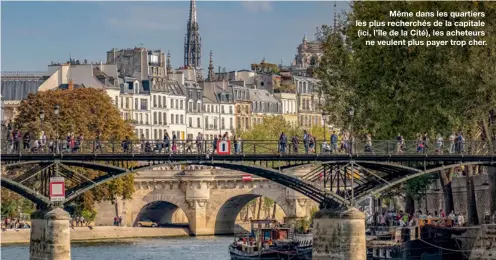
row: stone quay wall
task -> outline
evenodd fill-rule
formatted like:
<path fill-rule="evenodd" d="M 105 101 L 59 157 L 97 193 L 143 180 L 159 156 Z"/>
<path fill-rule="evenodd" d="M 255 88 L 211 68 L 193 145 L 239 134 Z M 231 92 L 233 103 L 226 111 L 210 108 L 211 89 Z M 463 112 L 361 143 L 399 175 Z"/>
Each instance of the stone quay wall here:
<path fill-rule="evenodd" d="M 70 231 L 71 242 L 83 242 L 87 241 L 110 240 L 116 239 L 137 238 L 166 237 L 174 237 L 189 236 L 189 232 L 187 229 L 179 228 L 146 228 L 124 227 L 105 226 L 103 227 L 93 227 L 92 230 L 87 227 L 76 227 Z M 16 232 L 13 228 L 1 233 L 1 245 L 8 244 L 29 243 L 30 239 L 30 229 L 19 229 Z"/>
<path fill-rule="evenodd" d="M 486 212 L 486 210 L 490 208 L 491 196 L 490 186 L 483 184 L 489 179 L 487 175 L 483 174 L 481 175 L 474 176 L 474 183 L 477 205 L 477 210 L 480 223 L 483 223 Z M 431 214 L 444 208 L 444 197 L 441 185 L 438 183 L 433 185 L 427 192 L 426 198 L 418 203 L 416 201 L 416 210 L 420 210 L 425 213 L 426 208 Z M 467 198 L 466 177 L 455 177 L 452 181 L 452 189 L 455 213 L 464 213 L 466 220 L 468 209 Z"/>

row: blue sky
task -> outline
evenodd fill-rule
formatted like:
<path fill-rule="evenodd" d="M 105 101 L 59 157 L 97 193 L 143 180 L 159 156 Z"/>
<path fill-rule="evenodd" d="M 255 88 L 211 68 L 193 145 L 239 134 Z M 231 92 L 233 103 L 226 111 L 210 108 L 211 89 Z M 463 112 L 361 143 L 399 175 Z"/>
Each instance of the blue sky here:
<path fill-rule="evenodd" d="M 73 58 L 95 62 L 106 59 L 106 52 L 112 48 L 132 48 L 141 44 L 146 48 L 155 49 L 170 50 L 173 68 L 183 64 L 183 47 L 189 8 L 189 1 L 164 2 L 1 2 L 1 61 L 2 71 L 45 71 L 50 61 L 63 62 L 68 61 L 70 53 Z M 333 2 L 212 2 L 202 1 L 197 3 L 198 18 L 202 40 L 202 67 L 207 68 L 209 51 L 213 50 L 214 67 L 225 67 L 229 70 L 248 68 L 250 63 L 259 63 L 264 56 L 268 62 L 290 64 L 289 63 L 296 53 L 296 48 L 306 32 L 309 39 L 314 39 L 315 27 L 325 24 L 331 24 L 333 20 Z M 338 13 L 348 6 L 348 2 L 337 2 Z"/>

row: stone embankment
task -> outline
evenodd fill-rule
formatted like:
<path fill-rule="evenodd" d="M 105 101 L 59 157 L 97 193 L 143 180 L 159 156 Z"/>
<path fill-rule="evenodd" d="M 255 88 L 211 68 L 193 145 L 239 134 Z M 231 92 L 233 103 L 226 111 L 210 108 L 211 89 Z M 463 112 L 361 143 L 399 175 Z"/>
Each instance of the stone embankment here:
<path fill-rule="evenodd" d="M 126 227 L 102 226 L 98 226 L 91 229 L 87 227 L 76 227 L 71 230 L 71 242 L 80 242 L 117 239 L 138 238 L 165 237 L 174 237 L 189 236 L 189 230 L 182 228 L 148 228 Z M 8 229 L 7 231 L 1 233 L 1 238 L 0 240 L 2 245 L 6 244 L 29 243 L 31 229 L 19 229 L 16 231 L 12 229 Z"/>

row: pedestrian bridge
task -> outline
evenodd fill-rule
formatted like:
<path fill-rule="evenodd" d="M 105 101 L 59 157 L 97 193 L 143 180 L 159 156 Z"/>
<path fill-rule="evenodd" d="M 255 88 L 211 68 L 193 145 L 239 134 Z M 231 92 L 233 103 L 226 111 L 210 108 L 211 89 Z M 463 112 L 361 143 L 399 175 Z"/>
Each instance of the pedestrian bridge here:
<path fill-rule="evenodd" d="M 221 145 L 220 140 L 216 147 L 224 147 L 213 152 L 206 141 L 198 147 L 184 147 L 190 144 L 178 140 L 174 151 L 160 150 L 149 150 L 158 142 L 144 141 L 109 142 L 98 140 L 86 140 L 78 147 L 67 147 L 67 144 L 52 142 L 36 149 L 23 149 L 12 144 L 2 151 L 1 160 L 4 171 L 2 186 L 12 190 L 39 204 L 48 206 L 52 204 L 48 196 L 48 182 L 50 176 L 61 176 L 70 181 L 63 203 L 68 203 L 83 193 L 101 184 L 123 176 L 163 165 L 203 165 L 245 172 L 264 178 L 294 190 L 319 204 L 321 208 L 349 206 L 372 195 L 381 193 L 412 178 L 444 170 L 455 169 L 465 165 L 493 165 L 496 159 L 492 142 L 465 142 L 448 147 L 446 151 L 442 149 L 431 149 L 433 146 L 424 146 L 424 150 L 410 150 L 405 143 L 398 145 L 397 141 L 391 141 L 356 143 L 342 149 L 329 151 L 318 147 L 325 147 L 324 143 L 315 143 L 312 149 L 295 149 L 289 145 L 283 150 L 277 141 L 243 141 L 241 150 L 232 148 L 229 143 Z M 307 164 L 315 165 L 305 176 L 295 176 L 284 171 Z M 92 180 L 75 170 L 79 168 L 92 169 L 103 173 Z"/>

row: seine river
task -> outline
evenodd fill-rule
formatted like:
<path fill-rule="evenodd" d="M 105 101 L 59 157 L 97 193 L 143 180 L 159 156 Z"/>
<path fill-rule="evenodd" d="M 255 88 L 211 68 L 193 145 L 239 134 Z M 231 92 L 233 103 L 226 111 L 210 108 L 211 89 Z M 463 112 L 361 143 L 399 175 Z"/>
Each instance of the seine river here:
<path fill-rule="evenodd" d="M 233 237 L 187 237 L 183 238 L 140 239 L 122 240 L 115 242 L 72 243 L 71 260 L 135 260 L 169 259 L 176 260 L 229 260 L 228 245 L 233 242 Z M 29 245 L 8 245 L 1 247 L 1 259 L 10 260 L 20 260 L 29 259 Z"/>

